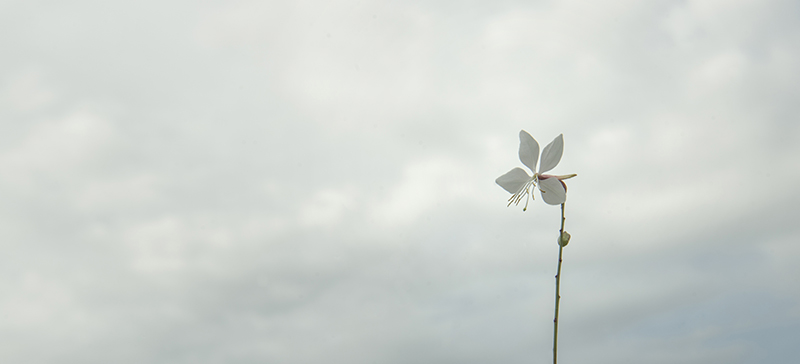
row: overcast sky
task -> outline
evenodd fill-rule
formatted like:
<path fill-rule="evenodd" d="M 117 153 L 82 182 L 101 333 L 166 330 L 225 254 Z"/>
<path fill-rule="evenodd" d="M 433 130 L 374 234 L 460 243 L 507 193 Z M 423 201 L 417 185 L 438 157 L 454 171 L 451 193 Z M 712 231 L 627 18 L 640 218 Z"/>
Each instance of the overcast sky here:
<path fill-rule="evenodd" d="M 518 165 L 518 132 L 524 128 L 543 146 L 563 132 L 565 143 L 562 161 L 552 172 L 579 175 L 567 182 L 566 227 L 573 239 L 564 251 L 559 354 L 562 363 L 796 363 L 800 355 L 800 189 L 800 4 L 795 1 L 325 1 L 310 2 L 210 1 L 0 1 L 0 363 L 384 363 L 544 363 L 551 360 L 554 289 L 560 209 L 536 198 L 527 209 L 506 206 L 508 194 L 493 180 Z"/>

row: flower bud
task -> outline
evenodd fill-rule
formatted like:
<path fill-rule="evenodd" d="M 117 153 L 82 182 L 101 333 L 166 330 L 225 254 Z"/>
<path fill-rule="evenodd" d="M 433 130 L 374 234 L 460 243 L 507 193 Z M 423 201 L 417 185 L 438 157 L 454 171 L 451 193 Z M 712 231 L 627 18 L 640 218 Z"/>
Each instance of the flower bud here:
<path fill-rule="evenodd" d="M 560 236 L 558 240 L 558 242 L 561 247 L 565 247 L 568 244 L 571 237 L 571 235 L 565 231 L 563 231 Z"/>

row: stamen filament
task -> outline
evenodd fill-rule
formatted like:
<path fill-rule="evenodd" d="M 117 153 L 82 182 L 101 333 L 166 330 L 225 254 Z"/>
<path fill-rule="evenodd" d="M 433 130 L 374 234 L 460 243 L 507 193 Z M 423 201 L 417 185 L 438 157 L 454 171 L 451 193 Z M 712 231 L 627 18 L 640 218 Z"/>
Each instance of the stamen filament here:
<path fill-rule="evenodd" d="M 527 197 L 525 208 L 523 210 L 524 212 L 527 208 L 530 199 L 535 199 L 533 195 L 530 190 L 531 186 L 536 187 L 536 178 L 532 178 L 532 179 L 528 181 L 520 187 L 518 191 L 511 196 L 508 200 L 508 207 L 512 204 L 518 205 L 523 197 Z"/>
<path fill-rule="evenodd" d="M 523 211 L 526 211 L 530 200 L 530 196 L 531 196 L 529 188 L 525 190 L 527 190 L 528 198 L 526 199 L 526 203 L 523 209 Z"/>

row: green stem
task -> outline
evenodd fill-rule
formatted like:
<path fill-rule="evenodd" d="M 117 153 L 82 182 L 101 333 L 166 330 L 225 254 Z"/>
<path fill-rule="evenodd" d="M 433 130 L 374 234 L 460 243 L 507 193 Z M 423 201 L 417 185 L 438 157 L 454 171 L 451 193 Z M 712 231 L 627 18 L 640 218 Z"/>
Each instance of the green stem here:
<path fill-rule="evenodd" d="M 559 243 L 559 254 L 556 278 L 555 310 L 554 319 L 554 333 L 553 356 L 553 363 L 557 364 L 557 352 L 558 330 L 559 304 L 560 302 L 560 285 L 561 271 L 563 248 L 561 241 L 561 237 L 564 232 L 564 224 L 565 220 L 564 213 L 564 208 L 565 204 L 561 203 L 561 227 L 558 241 Z"/>

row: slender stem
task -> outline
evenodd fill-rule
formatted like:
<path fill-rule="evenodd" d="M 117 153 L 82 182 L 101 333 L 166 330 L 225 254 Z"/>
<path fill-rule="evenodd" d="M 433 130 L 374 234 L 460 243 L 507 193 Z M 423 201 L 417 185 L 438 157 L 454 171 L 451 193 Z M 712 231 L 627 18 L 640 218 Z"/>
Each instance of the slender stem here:
<path fill-rule="evenodd" d="M 557 350 L 558 328 L 559 307 L 560 299 L 560 286 L 561 272 L 563 248 L 561 241 L 561 237 L 564 232 L 564 224 L 565 220 L 564 213 L 564 205 L 562 202 L 561 207 L 561 227 L 558 241 L 559 243 L 559 254 L 556 278 L 555 309 L 554 320 L 554 333 L 553 356 L 553 363 L 557 364 Z"/>

